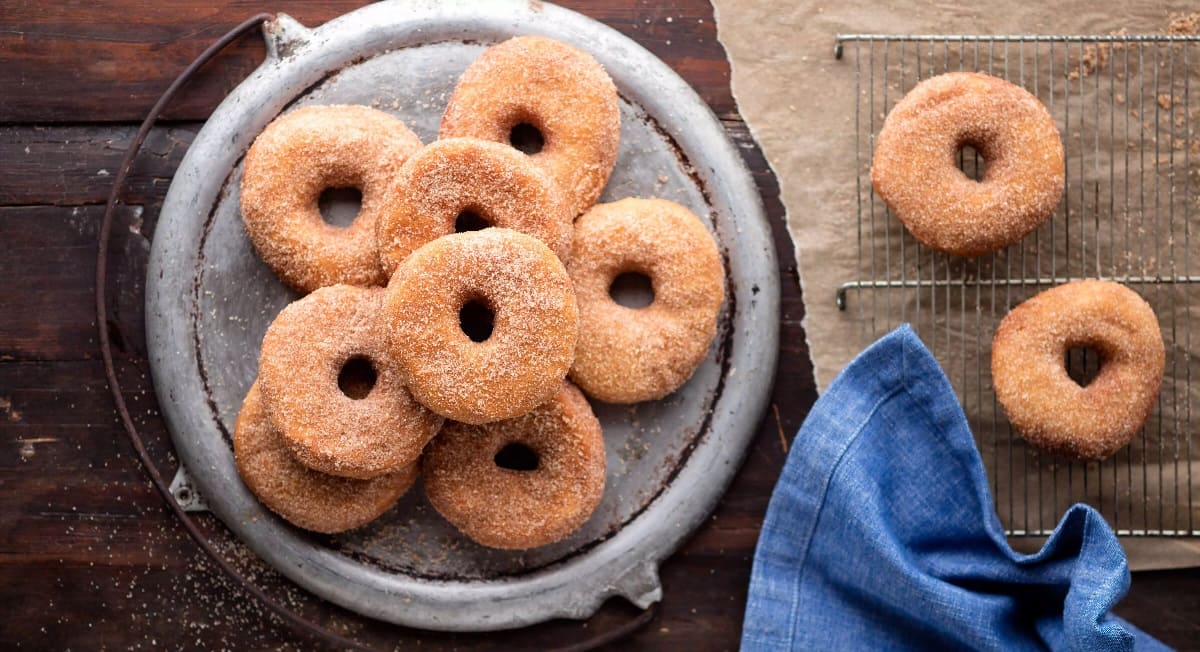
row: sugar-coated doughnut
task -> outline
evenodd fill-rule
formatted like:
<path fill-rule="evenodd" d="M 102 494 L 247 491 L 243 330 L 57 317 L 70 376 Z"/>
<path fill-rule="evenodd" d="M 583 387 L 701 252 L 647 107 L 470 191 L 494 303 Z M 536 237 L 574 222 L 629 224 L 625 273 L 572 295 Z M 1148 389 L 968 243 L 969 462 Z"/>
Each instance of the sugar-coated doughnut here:
<path fill-rule="evenodd" d="M 890 111 L 878 136 L 871 172 L 874 188 L 918 241 L 934 249 L 961 256 L 979 256 L 1018 242 L 1051 216 L 1064 189 L 1064 148 L 1053 118 L 1039 99 L 1019 86 L 994 77 L 978 73 L 956 72 L 935 76 L 918 84 Z M 965 145 L 975 148 L 987 165 L 983 179 L 977 182 L 967 177 L 957 165 L 959 152 Z"/>
<path fill-rule="evenodd" d="M 1128 444 L 1146 422 L 1157 400 L 1165 366 L 1165 350 L 1157 318 L 1149 305 L 1137 293 L 1117 283 L 1085 279 L 1043 291 L 1016 307 L 1002 321 L 993 340 L 991 367 L 996 394 L 1013 426 L 1031 443 L 1048 451 L 1082 459 L 1098 460 L 1109 456 Z M 1077 347 L 1093 348 L 1101 356 L 1099 373 L 1083 388 L 1069 377 L 1064 363 L 1069 349 Z"/>
<path fill-rule="evenodd" d="M 510 144 L 514 127 L 528 125 L 539 131 L 544 144 L 531 158 L 560 184 L 574 217 L 595 203 L 605 186 L 616 161 L 620 134 L 620 115 L 616 87 L 601 65 L 588 54 L 556 40 L 534 36 L 519 36 L 489 48 L 466 69 L 452 95 L 442 119 L 439 137 L 473 137 Z"/>
<path fill-rule="evenodd" d="M 405 386 L 401 370 L 388 351 L 382 309 L 385 291 L 381 288 L 361 288 L 338 284 L 320 289 L 285 307 L 270 326 L 264 337 L 259 363 L 259 378 L 268 415 L 300 462 L 319 472 L 354 478 L 370 478 L 397 471 L 416 461 L 426 443 L 440 428 L 442 419 L 415 402 Z"/>
<path fill-rule="evenodd" d="M 451 420 L 479 424 L 523 415 L 552 397 L 571 366 L 578 334 L 578 312 L 571 282 L 561 262 L 547 246 L 535 238 L 508 229 L 492 228 L 441 237 L 413 252 L 397 270 L 389 283 L 385 308 L 391 355 L 403 369 L 409 389 L 420 403 Z M 491 315 L 491 329 L 472 338 L 464 329 L 465 315 L 472 310 Z"/>
<path fill-rule="evenodd" d="M 631 403 L 662 398 L 686 382 L 703 359 L 716 332 L 717 318 L 724 295 L 724 277 L 721 257 L 713 239 L 699 219 L 685 207 L 667 200 L 631 198 L 595 206 L 576 221 L 573 255 L 568 267 L 580 309 L 580 336 L 570 377 L 589 396 L 610 403 Z M 625 307 L 615 302 L 609 291 L 616 276 L 631 271 L 649 276 L 654 294 L 652 304 L 642 308 Z"/>
<path fill-rule="evenodd" d="M 241 186 L 241 210 L 245 229 L 259 256 L 286 284 L 303 293 L 338 283 L 363 286 L 382 285 L 388 280 L 379 264 L 375 236 L 375 220 L 387 209 L 385 199 L 396 182 L 398 171 L 408 156 L 422 147 L 419 139 L 404 123 L 388 114 L 362 105 L 303 106 L 276 119 L 258 136 L 246 156 Z M 324 222 L 317 203 L 322 192 L 330 188 L 358 188 L 362 197 L 361 209 L 351 225 L 342 228 Z"/>
<path fill-rule="evenodd" d="M 554 397 L 525 416 L 483 425 L 468 425 L 449 421 L 428 448 L 422 464 L 426 495 L 436 510 L 467 536 L 484 546 L 505 549 L 528 549 L 559 541 L 580 527 L 600 504 L 605 484 L 605 451 L 600 425 L 583 395 L 567 381 L 562 381 Z M 503 456 L 512 451 L 517 464 L 505 463 Z"/>
<path fill-rule="evenodd" d="M 258 383 L 254 383 L 247 395 L 237 419 L 233 439 L 236 465 L 240 475 L 247 486 L 265 506 L 293 524 L 305 529 L 325 533 L 335 533 L 359 527 L 378 517 L 393 505 L 413 484 L 418 474 L 419 465 L 413 462 L 393 473 L 368 480 L 358 480 L 322 474 L 299 463 L 291 454 L 286 442 L 272 426 L 263 407 Z"/>
<path fill-rule="evenodd" d="M 546 243 L 562 261 L 566 261 L 570 254 L 573 215 L 554 181 L 520 152 L 505 145 L 473 138 L 452 138 L 434 142 L 411 156 L 401 168 L 394 189 L 397 195 L 387 203 L 390 210 L 380 215 L 377 224 L 377 237 L 382 267 L 389 276 L 411 252 L 432 240 L 456 232 L 456 221 L 463 215 L 470 215 L 487 225 L 513 229 L 535 237 Z"/>

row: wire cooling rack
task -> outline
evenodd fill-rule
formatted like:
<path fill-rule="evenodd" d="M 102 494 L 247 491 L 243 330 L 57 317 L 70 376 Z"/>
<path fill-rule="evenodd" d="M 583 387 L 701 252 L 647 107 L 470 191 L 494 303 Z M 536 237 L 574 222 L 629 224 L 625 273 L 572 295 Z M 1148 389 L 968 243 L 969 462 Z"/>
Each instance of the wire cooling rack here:
<path fill-rule="evenodd" d="M 1200 409 L 1191 409 L 1200 393 L 1200 332 L 1193 340 L 1191 324 L 1200 308 L 1200 252 L 1192 252 L 1200 209 L 1193 184 L 1200 180 L 1200 98 L 1191 98 L 1189 88 L 1200 71 L 1198 36 L 1077 36 L 839 35 L 834 54 L 854 68 L 857 182 L 856 275 L 841 285 L 835 298 L 848 320 L 855 322 L 863 346 L 902 322 L 910 322 L 943 365 L 971 422 L 992 486 L 997 511 L 1010 536 L 1048 535 L 1068 505 L 1082 500 L 1100 510 L 1120 536 L 1200 536 Z M 958 70 L 985 72 L 1021 85 L 1041 99 L 1056 120 L 1066 149 L 1066 188 L 1052 219 L 1018 244 L 975 260 L 930 251 L 915 241 L 872 190 L 870 172 L 875 139 L 888 111 L 921 79 Z M 989 374 L 992 336 L 1008 310 L 1040 291 L 1082 277 L 1120 281 L 1139 292 L 1156 310 L 1167 350 L 1166 372 L 1157 408 L 1132 445 L 1101 463 L 1076 462 L 1038 452 L 1013 431 L 996 399 Z M 1065 363 L 1071 376 L 1083 382 L 1098 371 L 1100 360 L 1093 351 L 1073 349 Z M 964 174 L 980 179 L 987 164 L 968 147 L 958 157 Z"/>

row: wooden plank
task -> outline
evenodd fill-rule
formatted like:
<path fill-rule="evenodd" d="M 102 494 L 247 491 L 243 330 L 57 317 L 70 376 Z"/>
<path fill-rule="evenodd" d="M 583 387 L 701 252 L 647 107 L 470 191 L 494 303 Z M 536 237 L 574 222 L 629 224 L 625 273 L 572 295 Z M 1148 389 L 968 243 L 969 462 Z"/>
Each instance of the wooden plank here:
<path fill-rule="evenodd" d="M 18 126 L 0 127 L 0 160 L 4 165 L 4 174 L 0 176 L 0 205 L 21 205 L 40 204 L 73 205 L 102 203 L 106 201 L 124 155 L 136 134 L 136 127 L 127 125 L 101 126 Z M 126 204 L 160 203 L 164 196 L 174 172 L 199 128 L 198 123 L 185 123 L 152 129 L 127 178 L 121 199 Z"/>
<path fill-rule="evenodd" d="M 6 279 L 0 291 L 0 360 L 15 361 L 86 359 L 98 356 L 95 322 L 94 275 L 96 256 L 96 239 L 103 206 L 0 206 L 0 243 L 4 243 L 4 255 L 0 257 L 0 277 Z M 125 261 L 121 271 L 111 274 L 114 335 L 138 350 L 144 349 L 141 303 L 149 241 L 142 232 L 149 214 L 157 215 L 157 207 L 121 206 L 113 230 L 112 255 Z"/>
<path fill-rule="evenodd" d="M 170 81 L 208 45 L 240 21 L 259 11 L 275 11 L 281 7 L 269 3 L 221 0 L 205 3 L 147 3 L 129 0 L 101 3 L 32 3 L 8 1 L 0 7 L 0 123 L 103 122 L 139 122 Z M 600 3 L 571 0 L 561 4 L 596 16 L 656 53 L 694 85 L 718 113 L 731 113 L 735 107 L 728 86 L 728 65 L 716 37 L 710 6 L 684 0 L 656 3 L 629 0 Z M 260 63 L 265 52 L 260 38 L 248 37 L 209 64 L 163 115 L 172 120 L 204 120 L 225 95 Z M 308 26 L 317 26 L 362 4 L 354 0 L 326 0 L 288 3 L 285 11 Z"/>

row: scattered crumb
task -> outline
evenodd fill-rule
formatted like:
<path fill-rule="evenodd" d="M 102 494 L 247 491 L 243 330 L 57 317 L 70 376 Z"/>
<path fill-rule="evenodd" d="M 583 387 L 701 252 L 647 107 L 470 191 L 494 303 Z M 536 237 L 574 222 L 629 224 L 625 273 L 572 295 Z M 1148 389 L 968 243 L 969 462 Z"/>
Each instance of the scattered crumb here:
<path fill-rule="evenodd" d="M 1200 34 L 1200 12 L 1194 12 L 1190 13 L 1171 13 L 1167 29 L 1167 34 L 1172 35 L 1195 35 Z"/>

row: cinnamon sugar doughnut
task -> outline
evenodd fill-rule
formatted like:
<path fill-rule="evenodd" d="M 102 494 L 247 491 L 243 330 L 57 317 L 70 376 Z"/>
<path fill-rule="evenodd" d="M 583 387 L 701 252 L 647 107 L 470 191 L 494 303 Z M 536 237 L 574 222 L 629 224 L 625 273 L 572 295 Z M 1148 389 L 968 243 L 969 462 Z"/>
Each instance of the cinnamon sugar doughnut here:
<path fill-rule="evenodd" d="M 398 268 L 388 287 L 385 308 L 391 354 L 403 370 L 410 389 L 418 401 L 440 415 L 462 422 L 477 424 L 522 416 L 552 396 L 571 365 L 578 334 L 578 312 L 569 276 L 554 253 L 542 241 L 509 229 L 491 228 L 484 230 L 444 236 L 418 249 Z M 471 337 L 464 330 L 464 320 L 472 309 L 492 314 L 492 329 Z"/>
<path fill-rule="evenodd" d="M 239 474 L 247 486 L 265 506 L 293 524 L 305 529 L 330 534 L 355 528 L 374 520 L 392 506 L 413 484 L 418 474 L 418 464 L 410 464 L 393 473 L 369 480 L 358 480 L 338 477 L 316 472 L 301 464 L 291 455 L 285 441 L 271 425 L 263 407 L 259 386 L 256 381 L 247 395 L 237 419 L 233 438 L 235 459 Z"/>
<path fill-rule="evenodd" d="M 276 318 L 264 336 L 259 364 L 259 378 L 268 415 L 301 463 L 323 473 L 353 478 L 370 478 L 397 471 L 417 460 L 424 446 L 440 427 L 442 419 L 416 403 L 404 385 L 401 370 L 386 349 L 386 329 L 381 316 L 385 290 L 337 285 L 320 289 L 287 306 Z"/>
<path fill-rule="evenodd" d="M 957 72 L 933 77 L 918 84 L 889 112 L 878 138 L 871 172 L 874 188 L 917 240 L 931 248 L 961 256 L 978 256 L 1016 243 L 1051 216 L 1064 189 L 1064 149 L 1053 118 L 1036 96 L 1014 84 L 985 74 Z M 965 145 L 975 148 L 986 163 L 986 172 L 979 183 L 967 177 L 957 166 L 958 153 Z"/>
<path fill-rule="evenodd" d="M 1014 427 L 1030 442 L 1045 450 L 1082 459 L 1100 460 L 1127 445 L 1147 420 L 1157 400 L 1165 365 L 1165 352 L 1158 322 L 1152 308 L 1135 292 L 1117 283 L 1088 280 L 1073 282 L 1041 292 L 1013 309 L 1002 321 L 993 340 L 991 365 L 996 394 Z M 1068 376 L 1064 362 L 1072 347 L 1091 347 L 1102 356 L 1099 374 L 1083 388 Z"/>
<path fill-rule="evenodd" d="M 528 549 L 560 541 L 581 526 L 600 503 L 605 485 L 605 453 L 600 424 L 580 391 L 563 380 L 553 398 L 525 416 L 483 425 L 468 425 L 449 421 L 428 448 L 422 464 L 426 495 L 435 509 L 464 534 L 484 546 L 506 549 Z"/>
<path fill-rule="evenodd" d="M 377 225 L 377 239 L 382 267 L 389 276 L 411 252 L 433 239 L 456 232 L 456 219 L 464 215 L 475 216 L 488 225 L 514 229 L 535 237 L 546 243 L 562 261 L 567 260 L 570 252 L 573 217 L 555 182 L 517 150 L 493 142 L 470 138 L 454 138 L 436 141 L 415 154 L 401 167 L 395 188 L 397 196 L 388 202 L 390 210 L 380 215 Z"/>
<path fill-rule="evenodd" d="M 703 359 L 716 332 L 716 320 L 724 296 L 723 269 L 720 255 L 713 239 L 699 219 L 685 207 L 667 200 L 630 198 L 607 204 L 598 204 L 577 220 L 572 259 L 568 267 L 575 289 L 580 312 L 580 338 L 570 376 L 589 396 L 611 403 L 631 403 L 662 398 L 686 382 Z M 653 303 L 643 308 L 629 308 L 616 303 L 609 292 L 615 278 L 626 271 L 647 275 L 653 285 Z"/>
<path fill-rule="evenodd" d="M 259 256 L 285 283 L 302 293 L 338 283 L 364 286 L 383 285 L 388 279 L 379 266 L 375 238 L 375 223 L 379 214 L 389 209 L 384 201 L 405 159 L 422 146 L 418 138 L 403 122 L 383 112 L 363 106 L 304 106 L 275 119 L 256 139 L 246 156 L 241 188 L 241 210 L 246 231 Z M 341 228 L 326 223 L 319 212 L 318 200 L 324 189 L 348 187 L 360 189 L 362 197 L 361 210 L 351 225 Z"/>
<path fill-rule="evenodd" d="M 544 144 L 531 159 L 560 184 L 574 217 L 595 203 L 606 184 L 616 160 L 619 142 L 620 118 L 616 87 L 601 65 L 588 54 L 554 39 L 522 35 L 489 48 L 467 68 L 455 89 L 442 118 L 439 136 L 443 138 L 468 136 L 508 144 L 513 140 L 513 129 L 525 125 L 538 130 Z"/>

